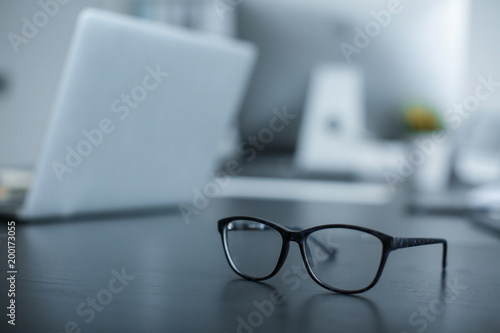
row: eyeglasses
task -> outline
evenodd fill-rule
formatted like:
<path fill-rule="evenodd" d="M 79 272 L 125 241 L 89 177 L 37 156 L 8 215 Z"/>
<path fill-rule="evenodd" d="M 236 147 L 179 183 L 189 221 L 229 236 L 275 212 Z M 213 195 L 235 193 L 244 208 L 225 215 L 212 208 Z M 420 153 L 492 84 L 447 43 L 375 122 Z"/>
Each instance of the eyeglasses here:
<path fill-rule="evenodd" d="M 254 281 L 258 281 L 270 278 L 276 274 L 282 266 L 288 253 L 290 240 L 299 244 L 301 254 L 307 270 L 312 279 L 323 287 L 334 292 L 350 294 L 363 292 L 372 288 L 379 279 L 388 256 L 391 251 L 402 248 L 433 244 L 443 244 L 442 263 L 442 269 L 446 267 L 447 243 L 446 239 L 430 238 L 405 238 L 393 237 L 377 231 L 357 226 L 337 224 L 319 226 L 303 230 L 282 226 L 259 218 L 242 216 L 235 216 L 222 219 L 218 221 L 218 229 L 221 235 L 226 258 L 234 272 L 244 278 Z"/>

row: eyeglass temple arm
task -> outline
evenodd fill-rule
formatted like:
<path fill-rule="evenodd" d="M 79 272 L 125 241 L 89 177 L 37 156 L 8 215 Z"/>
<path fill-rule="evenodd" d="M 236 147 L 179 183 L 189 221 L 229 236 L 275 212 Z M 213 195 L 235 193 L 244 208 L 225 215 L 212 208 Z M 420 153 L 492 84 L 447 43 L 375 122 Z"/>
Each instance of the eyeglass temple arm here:
<path fill-rule="evenodd" d="M 445 239 L 433 238 L 394 238 L 392 242 L 392 249 L 396 249 L 412 247 L 424 245 L 437 244 L 443 244 L 442 263 L 442 268 L 445 268 L 447 263 L 447 242 Z"/>

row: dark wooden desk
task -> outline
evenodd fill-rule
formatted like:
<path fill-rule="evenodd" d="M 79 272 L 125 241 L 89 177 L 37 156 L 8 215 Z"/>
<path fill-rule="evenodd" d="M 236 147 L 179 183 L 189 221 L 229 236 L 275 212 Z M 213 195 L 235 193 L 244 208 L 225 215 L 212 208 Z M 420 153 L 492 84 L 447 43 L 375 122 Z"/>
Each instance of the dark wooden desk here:
<path fill-rule="evenodd" d="M 488 332 L 500 332 L 500 239 L 459 218 L 428 218 L 407 216 L 400 205 L 368 207 L 320 203 L 253 201 L 218 199 L 187 225 L 176 211 L 171 213 L 47 223 L 17 224 L 16 327 L 7 326 L 5 313 L 2 313 L 1 332 L 190 332 Z M 278 275 L 264 283 L 254 283 L 238 278 L 230 269 L 224 257 L 216 224 L 218 218 L 238 214 L 255 215 L 278 222 L 306 227 L 319 224 L 341 222 L 367 226 L 395 236 L 430 237 L 446 237 L 449 241 L 448 270 L 443 278 L 440 267 L 441 249 L 439 245 L 399 250 L 391 254 L 380 281 L 372 290 L 357 296 L 345 296 L 326 291 L 305 276 L 298 249 L 293 243 L 287 262 Z M 3 277 L 0 286 L 2 311 L 6 313 L 8 285 Z M 6 239 L 0 238 L 2 271 L 6 271 Z M 6 234 L 7 225 L 2 223 L 0 234 Z"/>

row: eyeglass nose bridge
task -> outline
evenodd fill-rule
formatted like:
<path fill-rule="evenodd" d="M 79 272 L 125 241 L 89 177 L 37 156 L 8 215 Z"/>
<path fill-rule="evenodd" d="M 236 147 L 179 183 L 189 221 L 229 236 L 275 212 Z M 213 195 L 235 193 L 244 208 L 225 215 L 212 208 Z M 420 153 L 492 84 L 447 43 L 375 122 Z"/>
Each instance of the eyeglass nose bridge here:
<path fill-rule="evenodd" d="M 310 273 L 308 265 L 314 265 L 313 258 L 312 254 L 309 247 L 304 241 L 307 236 L 301 231 L 289 231 L 285 233 L 284 238 L 286 244 L 285 247 L 286 256 L 288 254 L 289 246 L 290 242 L 295 242 L 298 244 L 301 255 L 307 270 L 312 277 L 316 278 Z M 281 258 L 279 266 L 281 266 L 286 258 Z"/>
<path fill-rule="evenodd" d="M 285 240 L 289 242 L 295 242 L 300 245 L 303 241 L 304 240 L 304 236 L 302 232 L 298 231 L 289 231 L 285 236 Z"/>

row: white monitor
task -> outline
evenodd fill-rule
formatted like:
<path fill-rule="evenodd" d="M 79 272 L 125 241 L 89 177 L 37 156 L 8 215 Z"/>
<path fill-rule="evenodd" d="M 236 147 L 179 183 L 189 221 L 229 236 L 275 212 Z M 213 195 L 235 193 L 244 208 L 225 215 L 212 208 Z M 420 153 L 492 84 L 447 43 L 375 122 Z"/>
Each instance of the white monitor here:
<path fill-rule="evenodd" d="M 240 117 L 240 129 L 243 137 L 255 134 L 267 121 L 271 109 L 286 106 L 289 112 L 300 115 L 303 111 L 311 70 L 319 63 L 330 63 L 349 64 L 340 46 L 343 41 L 354 46 L 358 28 L 365 32 L 367 27 L 375 31 L 365 47 L 356 47 L 359 51 L 350 57 L 350 64 L 359 67 L 365 80 L 365 116 L 367 129 L 374 135 L 387 139 L 400 137 L 402 127 L 398 117 L 402 105 L 409 101 L 419 101 L 442 111 L 460 100 L 466 67 L 466 56 L 468 20 L 468 0 L 427 0 L 411 1 L 363 0 L 359 1 L 343 0 L 254 0 L 242 2 L 238 9 L 238 32 L 240 38 L 253 42 L 259 47 L 259 60 Z M 267 150 L 293 151 L 300 123 L 296 120 L 270 144 Z M 377 18 L 394 3 L 398 3 L 400 9 L 391 14 L 390 19 Z M 377 23 L 380 28 L 377 34 Z"/>

